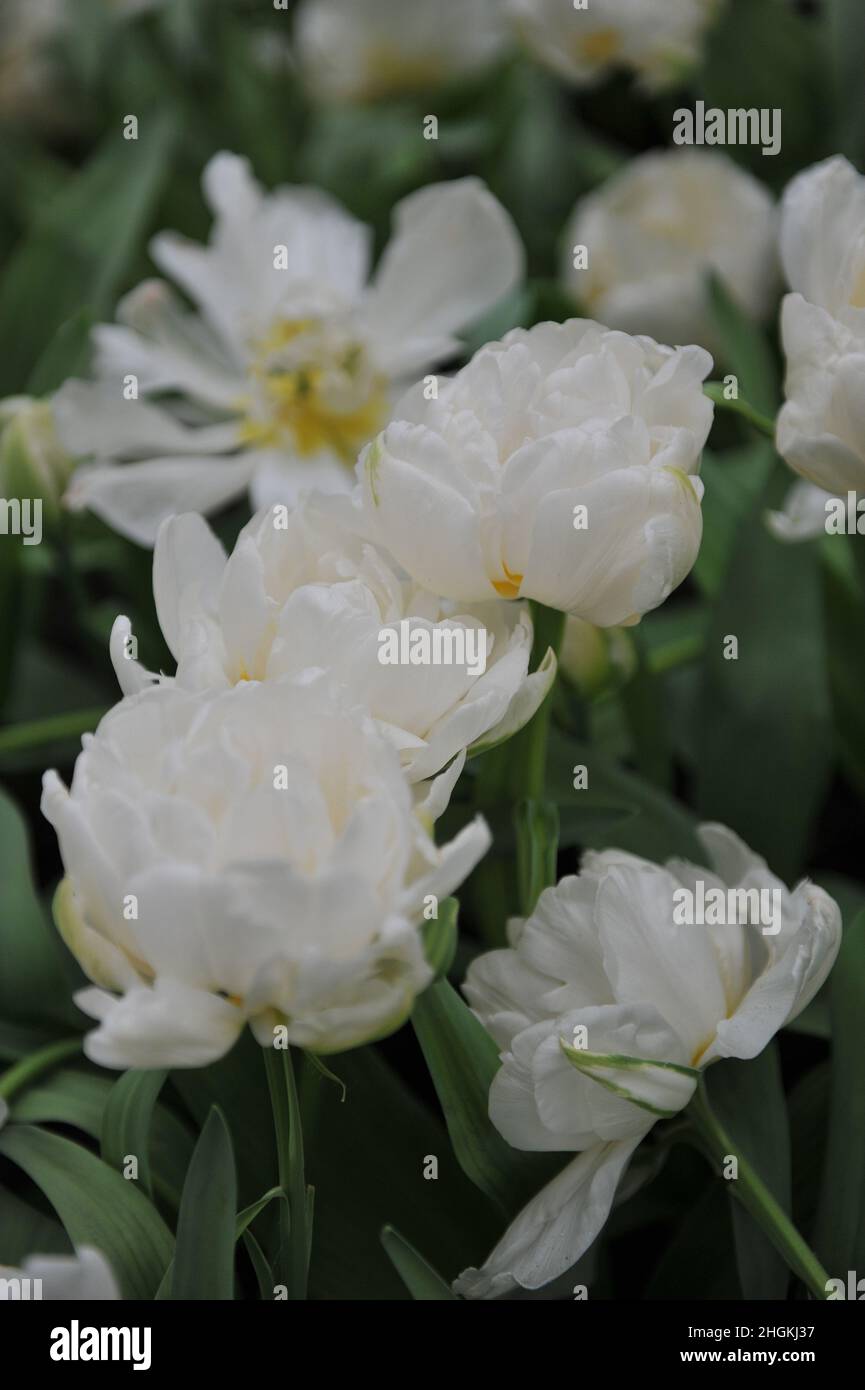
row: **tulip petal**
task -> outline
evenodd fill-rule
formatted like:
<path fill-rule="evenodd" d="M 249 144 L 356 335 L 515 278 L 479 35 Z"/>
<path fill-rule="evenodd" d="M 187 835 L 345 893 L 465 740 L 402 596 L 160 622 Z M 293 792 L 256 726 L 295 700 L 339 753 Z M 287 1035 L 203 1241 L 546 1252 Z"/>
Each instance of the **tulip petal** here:
<path fill-rule="evenodd" d="M 465 1270 L 454 1283 L 454 1290 L 464 1298 L 489 1300 L 519 1288 L 537 1289 L 567 1271 L 591 1245 L 608 1217 L 618 1184 L 631 1156 L 650 1126 L 628 1140 L 596 1145 L 575 1157 L 518 1215 L 481 1268 Z"/>

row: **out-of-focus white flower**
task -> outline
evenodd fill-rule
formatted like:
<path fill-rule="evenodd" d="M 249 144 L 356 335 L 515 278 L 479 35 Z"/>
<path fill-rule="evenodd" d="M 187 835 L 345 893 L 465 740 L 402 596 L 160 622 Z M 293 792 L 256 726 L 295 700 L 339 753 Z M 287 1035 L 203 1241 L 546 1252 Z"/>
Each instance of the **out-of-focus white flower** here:
<path fill-rule="evenodd" d="M 659 1117 L 670 1117 L 689 1103 L 701 1070 L 718 1058 L 755 1058 L 776 1033 L 805 1007 L 828 975 L 840 945 L 841 921 L 838 905 L 821 889 L 805 881 L 791 893 L 730 830 L 707 824 L 699 832 L 713 871 L 676 860 L 663 867 L 615 850 L 585 855 L 580 876 L 567 878 L 541 895 L 532 918 L 511 925 L 512 949 L 491 952 L 472 963 L 464 989 L 474 1009 L 502 1049 L 503 1064 L 490 1089 L 490 1117 L 511 1145 L 523 1150 L 578 1151 L 578 1156 L 518 1215 L 480 1271 L 465 1271 L 456 1286 L 467 1297 L 490 1298 L 518 1286 L 537 1288 L 566 1271 L 596 1238 L 608 1215 L 619 1179 L 635 1148 Z M 715 888 L 728 905 L 719 925 L 679 924 L 683 888 L 697 900 L 700 880 L 706 897 Z M 779 909 L 771 934 L 763 934 L 755 908 L 761 892 Z M 729 888 L 751 891 L 749 905 L 740 895 L 731 903 Z"/>
<path fill-rule="evenodd" d="M 768 314 L 777 282 L 775 205 L 767 189 L 724 154 L 697 150 L 652 152 L 633 159 L 597 191 L 579 201 L 566 230 L 564 276 L 580 303 L 605 324 L 632 333 L 646 333 L 668 343 L 699 342 L 712 349 L 717 345 L 708 305 L 707 273 L 714 270 L 743 311 L 758 318 Z M 574 248 L 585 246 L 587 268 L 575 269 Z"/>
<path fill-rule="evenodd" d="M 490 844 L 486 824 L 478 817 L 444 847 L 436 847 L 426 825 L 445 798 L 434 783 L 426 805 L 416 811 L 397 756 L 368 717 L 320 676 L 303 682 L 242 683 L 211 696 L 157 686 L 120 702 L 85 741 L 68 792 L 54 771 L 45 774 L 42 809 L 57 832 L 66 873 L 55 908 L 61 935 L 95 986 L 76 996 L 81 1008 L 100 1022 L 84 1043 L 88 1057 L 104 1066 L 119 1067 L 203 1066 L 228 1051 L 248 1021 L 262 1044 L 271 1044 L 275 1024 L 287 1027 L 286 1040 L 317 1052 L 339 1051 L 391 1032 L 408 1016 L 415 995 L 431 978 L 417 927 L 426 895 L 447 896 L 468 874 Z M 460 758 L 437 782 L 451 785 L 461 766 Z"/>
<path fill-rule="evenodd" d="M 292 511 L 277 507 L 254 518 L 241 533 L 229 559 L 201 516 L 192 513 L 163 523 L 154 552 L 154 588 L 157 610 L 166 640 L 178 663 L 176 684 L 188 690 L 221 689 L 246 680 L 274 681 L 323 669 L 348 689 L 353 700 L 371 713 L 400 754 L 402 766 L 412 783 L 432 776 L 466 748 L 477 752 L 511 735 L 533 715 L 555 676 L 553 652 L 535 674 L 527 675 L 534 632 L 528 606 L 494 602 L 460 610 L 402 577 L 385 555 L 337 523 L 314 517 L 303 503 Z M 435 629 L 476 631 L 469 644 L 482 658 L 475 663 L 430 664 L 382 664 L 382 634 L 389 629 L 399 637 L 407 620 L 411 632 L 428 631 L 432 648 Z M 134 694 L 156 678 L 128 657 L 130 624 L 119 617 L 112 633 L 112 658 L 124 694 Z"/>
<path fill-rule="evenodd" d="M 816 538 L 826 533 L 827 513 L 826 504 L 834 495 L 802 479 L 797 479 L 788 492 L 781 511 L 771 511 L 766 514 L 766 521 L 769 529 L 776 539 L 786 542 L 797 542 Z"/>
<path fill-rule="evenodd" d="M 18 1290 L 18 1281 L 29 1281 L 30 1290 L 29 1297 L 57 1301 L 111 1301 L 120 1299 L 121 1295 L 113 1273 L 105 1257 L 93 1247 L 80 1246 L 74 1255 L 31 1255 L 19 1269 L 0 1265 L 0 1300 L 19 1297 L 19 1292 L 12 1293 L 9 1280 Z M 33 1293 L 34 1281 L 39 1281 L 39 1293 Z"/>
<path fill-rule="evenodd" d="M 427 89 L 485 68 L 500 55 L 507 35 L 500 0 L 365 0 L 302 0 L 295 19 L 295 37 L 300 68 L 311 91 L 324 100 L 367 101 L 411 91 Z"/>
<path fill-rule="evenodd" d="M 620 66 L 636 71 L 644 87 L 658 90 L 676 81 L 699 60 L 706 29 L 717 10 L 719 0 L 597 0 L 591 0 L 583 9 L 576 9 L 571 0 L 506 0 L 507 7 L 526 43 L 538 59 L 562 77 L 576 85 L 588 85 Z"/>
<path fill-rule="evenodd" d="M 401 401 L 396 418 L 364 452 L 357 466 L 360 486 L 355 500 L 370 534 L 388 549 L 419 584 L 461 602 L 525 596 L 604 626 L 630 624 L 663 601 L 694 565 L 701 537 L 699 461 L 712 422 L 712 407 L 700 385 L 711 369 L 711 357 L 699 347 L 673 349 L 606 329 L 586 319 L 511 331 L 502 342 L 486 345 L 454 378 L 440 382 L 437 399 L 427 400 L 418 388 Z"/>
<path fill-rule="evenodd" d="M 787 360 L 785 402 L 777 419 L 776 448 L 795 471 L 822 489 L 838 494 L 865 489 L 865 180 L 845 158 L 835 156 L 798 175 L 787 188 L 781 206 L 781 253 L 784 270 L 792 291 L 783 301 L 781 321 L 782 341 Z"/>
<path fill-rule="evenodd" d="M 62 90 L 61 53 L 67 31 L 76 22 L 75 7 L 66 0 L 4 0 L 0 12 L 0 122 L 10 121 L 54 128 L 69 124 L 70 110 Z M 123 20 L 135 17 L 138 13 L 161 4 L 164 0 L 103 0 L 101 8 L 107 18 Z"/>
<path fill-rule="evenodd" d="M 484 312 L 519 279 L 523 255 L 512 220 L 479 179 L 469 178 L 425 187 L 397 205 L 394 234 L 369 284 L 370 232 L 320 189 L 285 187 L 266 194 L 255 181 L 246 160 L 224 153 L 211 160 L 204 173 L 204 192 L 216 219 L 209 246 L 201 246 L 173 233 L 161 233 L 150 246 L 153 259 L 197 304 L 197 313 L 186 312 L 164 281 L 148 281 L 121 301 L 117 323 L 94 330 L 98 383 L 68 382 L 54 399 L 61 439 L 72 454 L 95 458 L 97 466 L 79 469 L 68 495 L 70 506 L 90 508 L 130 538 L 151 546 L 163 518 L 186 511 L 212 512 L 251 486 L 254 506 L 292 501 L 298 490 L 312 485 L 334 491 L 348 489 L 359 449 L 388 420 L 390 395 L 459 348 L 454 333 Z M 128 398 L 135 387 L 144 399 Z"/>

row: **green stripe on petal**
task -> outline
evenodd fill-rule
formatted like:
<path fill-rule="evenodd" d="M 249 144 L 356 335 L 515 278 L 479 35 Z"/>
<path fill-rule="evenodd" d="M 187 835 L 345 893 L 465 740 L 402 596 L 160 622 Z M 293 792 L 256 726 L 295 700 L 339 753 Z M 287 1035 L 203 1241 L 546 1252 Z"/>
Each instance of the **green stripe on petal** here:
<path fill-rule="evenodd" d="M 563 1053 L 575 1068 L 620 1098 L 624 1099 L 657 1118 L 671 1118 L 688 1104 L 700 1075 L 699 1071 L 686 1065 L 619 1054 L 598 1054 L 573 1047 L 562 1038 L 560 1043 Z"/>

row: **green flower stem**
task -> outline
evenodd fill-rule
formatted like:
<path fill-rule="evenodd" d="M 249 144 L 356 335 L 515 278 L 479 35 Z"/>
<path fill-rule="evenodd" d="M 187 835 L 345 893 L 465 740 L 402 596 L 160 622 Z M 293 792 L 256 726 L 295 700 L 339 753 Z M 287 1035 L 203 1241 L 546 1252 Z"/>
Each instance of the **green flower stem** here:
<path fill-rule="evenodd" d="M 267 1078 L 270 1092 L 277 1146 L 279 1184 L 287 1200 L 281 1206 L 282 1259 L 286 1271 L 289 1296 L 294 1300 L 304 1300 L 307 1296 L 309 1257 L 308 1199 L 304 1171 L 304 1155 L 300 1108 L 290 1048 L 265 1047 L 264 1052 Z"/>
<path fill-rule="evenodd" d="M 554 681 L 541 705 L 525 729 L 517 735 L 521 757 L 516 765 L 518 782 L 514 789 L 514 800 L 529 799 L 541 800 L 545 794 L 547 746 L 555 685 Z M 532 601 L 531 606 L 534 628 L 531 669 L 536 669 L 550 646 L 558 657 L 565 626 L 565 614 Z"/>
<path fill-rule="evenodd" d="M 36 747 L 63 739 L 78 737 L 83 733 L 92 731 L 106 712 L 104 708 L 96 708 L 53 716 L 44 719 L 12 725 L 0 729 L 0 754 Z"/>
<path fill-rule="evenodd" d="M 0 1099 L 8 1101 L 18 1092 L 69 1057 L 81 1051 L 82 1041 L 80 1036 L 47 1045 L 11 1066 L 0 1078 Z"/>
<path fill-rule="evenodd" d="M 724 383 L 714 382 L 709 382 L 704 385 L 704 392 L 718 408 L 725 409 L 738 414 L 749 422 L 753 426 L 773 440 L 775 436 L 775 421 L 763 414 L 744 399 L 729 399 L 724 396 Z"/>
<path fill-rule="evenodd" d="M 700 1147 L 713 1169 L 719 1170 L 728 1155 L 735 1155 L 738 1163 L 738 1177 L 730 1183 L 731 1192 L 751 1215 L 791 1269 L 803 1282 L 816 1299 L 827 1300 L 828 1275 L 761 1178 L 735 1146 L 712 1110 L 705 1089 L 705 1082 L 701 1080 L 686 1113 L 698 1137 Z"/>
<path fill-rule="evenodd" d="M 671 642 L 647 653 L 647 666 L 652 675 L 662 675 L 695 662 L 700 659 L 705 648 L 705 641 L 702 634 L 692 634 Z"/>

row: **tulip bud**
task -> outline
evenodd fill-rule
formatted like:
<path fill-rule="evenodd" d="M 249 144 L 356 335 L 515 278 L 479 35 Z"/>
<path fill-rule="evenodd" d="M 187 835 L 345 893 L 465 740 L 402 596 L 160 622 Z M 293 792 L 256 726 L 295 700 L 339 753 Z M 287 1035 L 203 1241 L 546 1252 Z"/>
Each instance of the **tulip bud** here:
<path fill-rule="evenodd" d="M 58 443 L 50 403 L 19 395 L 0 402 L 0 496 L 26 498 L 41 501 L 43 521 L 53 525 L 59 517 L 60 500 L 74 463 Z"/>
<path fill-rule="evenodd" d="M 618 688 L 627 682 L 636 670 L 637 658 L 633 641 L 625 629 L 619 627 L 603 629 L 574 616 L 567 618 L 559 660 L 559 667 L 566 679 L 586 698 L 590 699 Z"/>

